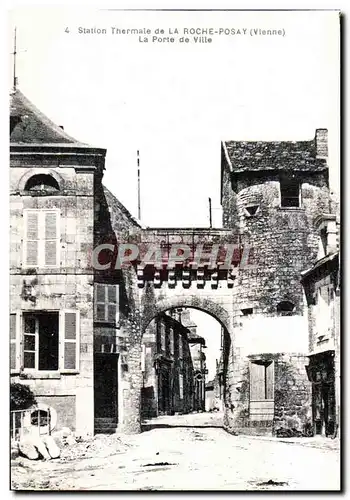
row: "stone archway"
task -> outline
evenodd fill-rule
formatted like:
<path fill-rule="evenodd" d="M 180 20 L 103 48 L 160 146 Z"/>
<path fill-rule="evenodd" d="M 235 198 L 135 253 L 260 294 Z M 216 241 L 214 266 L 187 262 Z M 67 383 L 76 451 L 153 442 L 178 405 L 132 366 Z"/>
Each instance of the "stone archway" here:
<path fill-rule="evenodd" d="M 130 313 L 124 328 L 129 333 L 131 341 L 128 346 L 128 360 L 127 373 L 123 387 L 123 422 L 121 426 L 126 432 L 137 433 L 141 431 L 141 401 L 140 397 L 143 378 L 141 368 L 141 361 L 142 339 L 147 327 L 156 316 L 170 309 L 182 308 L 193 308 L 208 314 L 218 321 L 224 328 L 229 345 L 234 345 L 234 311 L 232 291 L 228 289 L 212 290 L 195 290 L 196 294 L 190 289 L 181 289 L 181 292 L 162 287 L 158 288 L 146 285 Z M 226 350 L 230 356 L 226 363 L 232 363 L 233 351 L 231 347 Z M 228 375 L 228 380 L 232 375 Z"/>
<path fill-rule="evenodd" d="M 226 409 L 227 381 L 227 371 L 230 352 L 230 347 L 233 340 L 232 313 L 230 314 L 223 304 L 218 303 L 210 297 L 191 294 L 187 293 L 160 297 L 147 305 L 141 313 L 141 326 L 140 331 L 141 335 L 140 344 L 145 333 L 150 334 L 147 331 L 150 324 L 161 314 L 171 310 L 184 308 L 197 310 L 207 314 L 213 318 L 223 329 L 224 334 L 223 353 L 224 372 L 223 379 L 223 401 Z M 154 387 L 158 387 L 157 379 L 155 379 L 151 368 L 146 378 L 147 382 L 146 387 L 151 390 L 145 399 L 140 401 L 140 410 L 156 415 L 158 404 L 154 402 L 158 389 L 155 392 Z M 173 401 L 170 405 L 173 411 L 177 411 L 174 401 L 171 397 L 168 401 Z M 188 401 L 184 403 L 187 410 L 192 406 Z M 168 371 L 167 365 L 164 369 L 166 375 Z M 177 404 L 179 404 L 178 396 L 177 394 Z M 152 347 L 147 348 L 152 350 Z M 180 405 L 184 404 L 181 401 Z"/>

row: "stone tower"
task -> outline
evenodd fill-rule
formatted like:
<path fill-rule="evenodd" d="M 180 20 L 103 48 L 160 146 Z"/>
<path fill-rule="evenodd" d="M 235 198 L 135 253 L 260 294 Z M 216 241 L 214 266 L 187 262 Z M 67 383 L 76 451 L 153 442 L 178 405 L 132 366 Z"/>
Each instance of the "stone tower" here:
<path fill-rule="evenodd" d="M 306 432 L 309 423 L 310 391 L 305 368 L 308 345 L 307 318 L 304 312 L 304 298 L 301 283 L 301 272 L 311 266 L 317 255 L 318 240 L 314 220 L 319 214 L 329 211 L 329 203 L 327 130 L 318 128 L 314 139 L 308 141 L 288 142 L 240 142 L 230 141 L 222 143 L 222 174 L 221 197 L 224 227 L 232 229 L 239 236 L 242 245 L 249 245 L 253 254 L 251 262 L 254 268 L 240 270 L 234 287 L 235 333 L 228 365 L 231 372 L 230 385 L 226 389 L 227 422 L 229 426 L 251 428 L 251 432 L 262 432 L 261 429 L 272 428 L 277 434 L 287 427 Z"/>

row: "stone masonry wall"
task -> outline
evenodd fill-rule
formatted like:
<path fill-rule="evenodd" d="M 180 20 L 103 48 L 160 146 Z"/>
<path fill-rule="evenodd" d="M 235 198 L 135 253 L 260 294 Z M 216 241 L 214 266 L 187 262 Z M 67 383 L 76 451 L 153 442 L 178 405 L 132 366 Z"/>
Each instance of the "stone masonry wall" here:
<path fill-rule="evenodd" d="M 234 340 L 229 355 L 226 396 L 226 424 L 229 429 L 248 425 L 247 402 L 249 398 L 249 383 L 247 383 L 248 356 L 253 353 L 284 353 L 288 356 L 294 353 L 307 354 L 307 317 L 303 316 L 304 310 L 303 290 L 300 282 L 301 272 L 311 266 L 317 254 L 318 238 L 313 224 L 314 218 L 328 209 L 328 179 L 326 174 L 322 172 L 312 173 L 304 172 L 300 174 L 302 204 L 300 208 L 280 208 L 279 175 L 265 172 L 248 172 L 230 175 L 227 167 L 223 178 L 224 184 L 222 188 L 223 196 L 230 196 L 230 201 L 223 199 L 224 217 L 225 228 L 230 225 L 233 232 L 239 230 L 242 245 L 249 245 L 251 250 L 249 263 L 254 264 L 254 268 L 240 269 L 232 291 Z M 299 363 L 293 354 L 290 363 L 300 376 L 301 385 L 296 384 L 294 391 L 299 390 L 303 408 L 311 403 L 311 395 L 300 386 L 307 380 L 305 366 L 299 372 Z M 282 301 L 291 301 L 295 306 L 291 316 L 281 317 L 277 310 L 277 304 Z M 286 423 L 292 410 L 280 410 L 277 404 L 278 418 Z M 245 208 L 254 205 L 258 208 L 255 215 L 251 215 Z M 244 310 L 252 309 L 251 314 L 244 316 Z M 305 416 L 303 421 L 305 425 L 307 420 Z M 232 215 L 226 211 L 232 210 Z"/>
<path fill-rule="evenodd" d="M 81 434 L 93 434 L 93 424 L 93 276 L 88 257 L 88 253 L 93 244 L 93 171 L 76 170 L 73 166 L 61 168 L 47 160 L 45 169 L 32 163 L 28 164 L 23 160 L 14 161 L 15 168 L 11 168 L 10 180 L 11 270 L 10 284 L 11 302 L 11 312 L 22 311 L 59 311 L 65 309 L 71 309 L 79 312 L 80 322 L 80 365 L 78 373 L 32 373 L 24 371 L 12 374 L 11 381 L 18 381 L 31 387 L 40 402 L 50 401 L 58 414 L 58 427 L 67 424 Z M 60 216 L 60 256 L 59 266 L 54 268 L 23 268 L 23 257 L 22 253 L 24 236 L 23 209 L 49 209 L 58 208 Z M 51 196 L 29 195 L 23 191 L 26 179 L 37 173 L 52 173 L 60 182 L 60 192 Z M 24 285 L 30 285 L 36 291 L 35 300 L 28 300 L 24 293 Z"/>

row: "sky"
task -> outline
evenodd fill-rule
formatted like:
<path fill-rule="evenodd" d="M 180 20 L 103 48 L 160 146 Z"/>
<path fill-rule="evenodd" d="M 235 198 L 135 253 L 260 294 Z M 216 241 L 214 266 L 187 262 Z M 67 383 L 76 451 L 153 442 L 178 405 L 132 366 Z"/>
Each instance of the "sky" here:
<path fill-rule="evenodd" d="M 141 184 L 141 222 L 153 227 L 209 227 L 208 197 L 212 198 L 213 226 L 221 228 L 220 188 L 220 144 L 222 140 L 308 140 L 313 138 L 316 128 L 329 128 L 329 161 L 331 189 L 339 193 L 339 22 L 337 12 L 147 12 L 31 7 L 30 11 L 24 8 L 12 12 L 9 33 L 9 48 L 12 44 L 13 28 L 17 25 L 17 74 L 20 90 L 43 112 L 79 141 L 107 149 L 104 183 L 133 214 L 137 216 L 137 150 L 140 150 Z M 212 43 L 195 43 L 191 36 L 190 43 L 142 42 L 134 35 L 112 35 L 112 27 L 122 29 L 143 28 L 152 30 L 161 29 L 169 36 L 169 30 L 182 32 L 189 28 L 235 29 L 236 35 L 212 35 Z M 195 312 L 199 333 L 207 338 L 212 331 L 213 355 L 220 337 L 220 326 L 207 315 Z M 250 36 L 250 29 L 281 29 L 285 36 Z M 79 34 L 79 27 L 87 29 L 107 29 L 107 35 Z M 13 78 L 11 58 L 9 64 L 9 87 Z M 236 34 L 246 28 L 248 35 Z"/>

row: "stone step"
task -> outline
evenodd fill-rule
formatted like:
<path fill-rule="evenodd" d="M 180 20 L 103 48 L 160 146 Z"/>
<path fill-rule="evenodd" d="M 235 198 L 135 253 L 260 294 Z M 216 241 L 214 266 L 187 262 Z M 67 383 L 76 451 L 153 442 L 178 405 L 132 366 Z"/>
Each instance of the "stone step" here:
<path fill-rule="evenodd" d="M 102 424 L 102 425 L 106 423 L 106 424 L 115 423 L 116 421 L 116 419 L 114 418 L 108 418 L 104 417 L 106 418 L 96 418 L 94 419 L 95 423 Z"/>
<path fill-rule="evenodd" d="M 97 434 L 115 434 L 117 430 L 116 428 L 95 428 L 94 433 Z"/>

